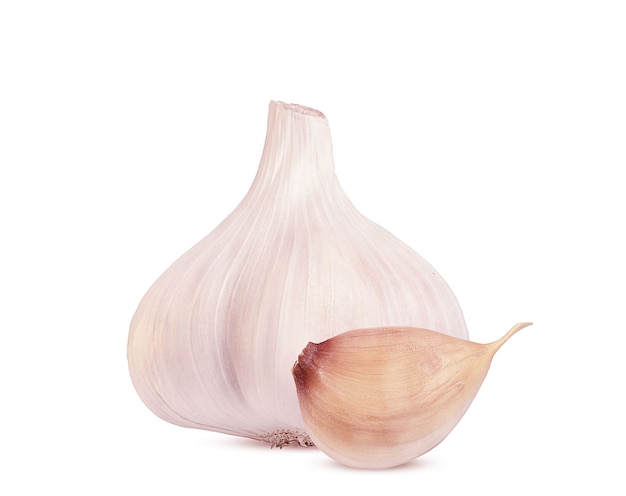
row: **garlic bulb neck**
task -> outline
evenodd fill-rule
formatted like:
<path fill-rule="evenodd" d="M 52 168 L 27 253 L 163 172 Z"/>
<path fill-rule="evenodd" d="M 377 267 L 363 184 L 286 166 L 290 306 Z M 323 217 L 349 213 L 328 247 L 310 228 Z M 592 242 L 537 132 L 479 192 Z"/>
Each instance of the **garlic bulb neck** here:
<path fill-rule="evenodd" d="M 303 181 L 304 179 L 329 178 L 334 177 L 334 166 L 331 136 L 327 119 L 323 113 L 301 106 L 274 101 L 270 103 L 266 138 L 257 178 L 279 179 L 283 181 L 287 179 Z M 256 180 L 251 189 L 255 191 Z"/>
<path fill-rule="evenodd" d="M 219 226 L 170 266 L 145 294 L 131 322 L 128 346 L 129 367 L 134 386 L 145 404 L 162 419 L 180 425 L 265 440 L 271 444 L 308 444 L 290 368 L 308 341 L 322 341 L 349 329 L 396 325 L 427 327 L 464 339 L 468 337 L 463 315 L 454 294 L 436 271 L 409 247 L 358 212 L 340 186 L 335 175 L 330 132 L 327 119 L 321 112 L 297 105 L 270 102 L 266 140 L 259 168 L 248 193 L 237 207 Z"/>
<path fill-rule="evenodd" d="M 298 105 L 272 101 L 269 108 L 268 124 L 264 149 L 257 174 L 242 205 L 253 204 L 260 202 L 285 208 L 285 202 L 291 208 L 304 209 L 309 202 L 334 203 L 339 196 L 346 198 L 336 178 L 330 130 L 326 117 L 319 111 Z M 274 195 L 268 196 L 267 191 L 272 191 Z"/>

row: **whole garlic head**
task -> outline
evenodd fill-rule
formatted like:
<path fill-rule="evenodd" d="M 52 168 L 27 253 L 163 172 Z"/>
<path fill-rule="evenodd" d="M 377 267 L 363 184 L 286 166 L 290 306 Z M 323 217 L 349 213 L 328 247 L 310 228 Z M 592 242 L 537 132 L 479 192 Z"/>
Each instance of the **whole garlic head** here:
<path fill-rule="evenodd" d="M 139 396 L 156 415 L 174 424 L 265 440 L 274 445 L 308 443 L 290 370 L 307 341 L 322 341 L 349 329 L 385 326 L 410 326 L 430 328 L 467 340 L 468 336 L 463 315 L 455 296 L 440 275 L 413 250 L 379 226 L 361 215 L 347 197 L 335 177 L 331 138 L 327 120 L 321 112 L 306 107 L 274 101 L 270 103 L 266 140 L 258 172 L 246 197 L 220 225 L 169 267 L 145 294 L 131 322 L 128 344 L 129 371 Z"/>

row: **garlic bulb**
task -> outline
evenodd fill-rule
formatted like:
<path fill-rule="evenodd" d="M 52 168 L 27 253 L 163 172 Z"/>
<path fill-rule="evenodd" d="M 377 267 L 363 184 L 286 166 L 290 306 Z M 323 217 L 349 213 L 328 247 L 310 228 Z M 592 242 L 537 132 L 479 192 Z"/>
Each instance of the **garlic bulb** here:
<path fill-rule="evenodd" d="M 266 140 L 258 172 L 249 191 L 234 211 L 213 231 L 168 268 L 143 297 L 131 323 L 128 345 L 129 372 L 141 400 L 158 416 L 175 424 L 264 440 L 278 446 L 291 443 L 310 444 L 303 427 L 295 386 L 289 371 L 307 341 L 319 341 L 353 328 L 397 325 L 429 327 L 460 338 L 467 338 L 466 324 L 456 298 L 439 274 L 410 248 L 358 212 L 336 180 L 328 121 L 321 112 L 298 105 L 270 102 Z"/>
<path fill-rule="evenodd" d="M 387 468 L 403 464 L 429 451 L 443 440 L 461 419 L 480 388 L 495 353 L 512 335 L 531 323 L 519 323 L 500 340 L 489 344 L 480 344 L 428 330 L 407 327 L 366 329 L 348 331 L 318 344 L 308 343 L 292 370 L 296 385 L 306 430 L 317 447 L 340 463 L 357 468 Z"/>

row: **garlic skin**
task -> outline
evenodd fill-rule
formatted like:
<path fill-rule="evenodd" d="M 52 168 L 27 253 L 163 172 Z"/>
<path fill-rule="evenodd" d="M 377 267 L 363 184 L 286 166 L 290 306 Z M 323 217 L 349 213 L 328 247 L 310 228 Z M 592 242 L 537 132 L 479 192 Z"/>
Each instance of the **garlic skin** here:
<path fill-rule="evenodd" d="M 502 338 L 494 343 L 480 344 L 424 329 L 406 328 L 363 329 L 346 332 L 318 344 L 308 343 L 292 369 L 306 429 L 315 445 L 336 461 L 355 468 L 382 469 L 404 464 L 434 448 L 452 431 L 469 407 L 483 382 L 495 353 L 511 336 L 531 323 L 519 323 Z"/>
<path fill-rule="evenodd" d="M 335 176 L 330 133 L 327 120 L 321 112 L 303 106 L 274 101 L 270 103 L 266 140 L 259 168 L 247 196 L 221 224 L 168 268 L 143 297 L 131 322 L 128 343 L 129 370 L 136 391 L 149 409 L 166 421 L 186 427 L 210 430 L 267 441 L 274 447 L 294 443 L 309 445 L 290 371 L 303 346 L 310 341 L 320 341 L 353 328 L 400 325 L 436 328 L 447 334 L 466 339 L 468 335 L 460 305 L 446 283 L 436 271 L 414 251 L 385 230 L 361 215 L 345 194 Z"/>

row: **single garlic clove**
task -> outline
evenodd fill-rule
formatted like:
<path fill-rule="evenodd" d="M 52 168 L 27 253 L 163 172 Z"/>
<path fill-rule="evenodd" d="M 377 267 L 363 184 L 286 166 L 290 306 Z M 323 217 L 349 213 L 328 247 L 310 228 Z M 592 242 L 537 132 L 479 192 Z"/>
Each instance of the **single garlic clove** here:
<path fill-rule="evenodd" d="M 352 467 L 374 469 L 387 468 L 403 464 L 429 451 L 441 442 L 461 419 L 480 388 L 495 353 L 511 336 L 531 323 L 519 323 L 500 340 L 487 344 L 480 344 L 424 329 L 405 327 L 363 329 L 346 332 L 318 344 L 310 343 L 304 348 L 292 370 L 305 427 L 315 445 L 336 461 Z"/>

